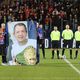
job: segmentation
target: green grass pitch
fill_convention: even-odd
[[[43,59],[42,55],[42,51],[40,49],[40,63],[38,65],[32,66],[0,66],[0,80],[80,80],[80,74],[79,74],[71,67],[62,59],[57,59],[56,52],[54,58],[55,59],[51,59],[52,54],[51,53],[51,49],[45,49],[46,53],[46,59]],[[79,53],[78,58],[76,60],[74,59],[69,59],[69,51],[67,50],[66,49],[65,54],[67,58],[67,60],[69,60],[80,72],[80,50]],[[75,50],[73,50],[73,58],[74,58],[74,54]],[[60,49],[60,53],[61,55],[61,51]]]

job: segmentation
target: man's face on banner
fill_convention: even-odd
[[[24,26],[17,25],[15,28],[14,32],[14,36],[15,36],[18,42],[24,42],[26,39],[27,33]]]

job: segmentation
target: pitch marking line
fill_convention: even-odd
[[[80,70],[78,70],[74,65],[73,66],[69,60],[67,60],[65,55],[64,54],[65,58],[64,56],[63,59],[67,64],[71,67],[80,75]],[[58,56],[62,57],[61,55]]]
[[[64,61],[71,67],[80,75],[80,70],[79,70],[73,65],[72,65],[70,61],[68,61],[65,57]]]

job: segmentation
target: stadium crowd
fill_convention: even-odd
[[[75,25],[73,26],[77,25],[78,21],[79,23],[80,17],[80,11],[79,13],[80,9],[79,2],[75,1],[74,3],[74,0],[11,0],[13,1],[9,0],[7,1],[9,2],[5,1],[8,3],[3,3],[2,1],[2,4],[0,6],[0,25],[3,21],[5,23],[9,21],[22,21],[30,19],[31,15],[37,22],[43,22],[41,23],[45,26],[43,28],[46,30],[51,30],[53,26],[58,26],[59,28],[60,31],[62,29],[63,31],[64,25],[65,24],[67,23],[65,22],[69,22],[71,26]],[[73,27],[72,28],[73,30]]]
[[[50,34],[53,29],[54,26],[57,26],[59,31],[61,32],[65,29],[65,25],[68,23],[71,27],[70,27],[73,31],[74,33],[77,28],[77,26],[80,21],[80,9],[79,0],[74,0],[76,1],[72,0],[11,0],[13,1],[9,0],[3,0],[0,4],[0,26],[3,23],[5,23],[6,26],[7,22],[12,21],[10,22],[17,21],[28,21],[32,19],[38,23],[41,23],[43,25],[43,29],[45,33],[44,39],[45,38],[50,38]],[[8,42],[6,41],[7,42],[7,46],[8,46]],[[45,58],[45,55],[44,56]]]

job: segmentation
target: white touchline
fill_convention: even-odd
[[[65,58],[63,58],[66,63],[71,67],[79,74],[80,74],[80,70],[79,70],[73,65],[72,65],[70,61],[69,61]],[[60,54],[60,56],[61,56],[61,55]]]
[[[64,59],[65,62],[69,64],[69,66],[71,66],[79,75],[80,73],[80,72],[75,66],[71,64],[71,62],[66,59]]]

